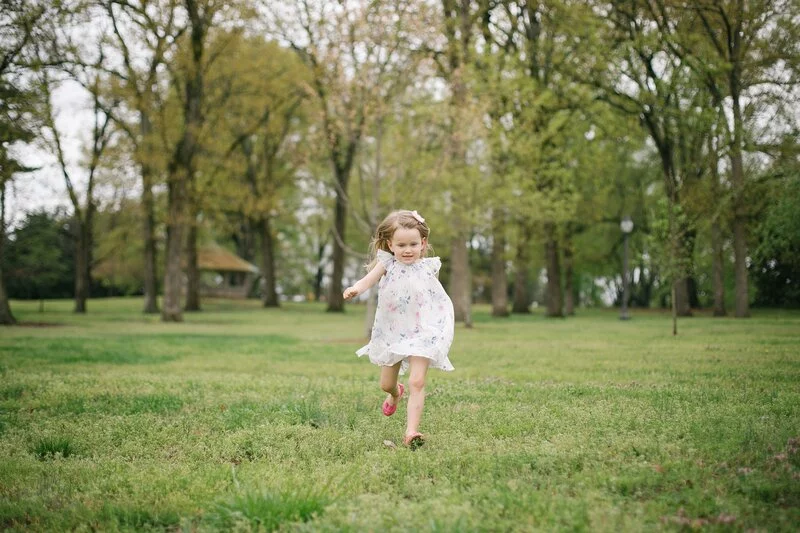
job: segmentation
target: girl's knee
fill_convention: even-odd
[[[425,375],[419,375],[417,376],[411,376],[409,380],[409,385],[413,391],[417,391],[422,390],[425,385]]]
[[[397,385],[397,381],[387,380],[383,380],[383,378],[380,382],[380,386],[383,391],[392,394],[396,392]]]

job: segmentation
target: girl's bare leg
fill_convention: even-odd
[[[390,367],[385,365],[381,367],[380,383],[381,389],[389,394],[387,400],[391,406],[397,403],[399,395],[399,390],[397,386],[401,363],[398,363]]]
[[[418,431],[425,400],[425,385],[426,375],[430,360],[424,357],[413,356],[409,358],[410,366],[409,388],[410,393],[407,410],[407,423],[406,436],[412,435]]]

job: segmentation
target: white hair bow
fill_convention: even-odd
[[[425,223],[425,219],[415,210],[414,209],[411,213],[414,218],[420,223]]]

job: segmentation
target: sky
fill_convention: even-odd
[[[6,223],[12,228],[24,218],[26,212],[42,209],[53,210],[60,206],[66,206],[72,210],[63,175],[55,155],[40,143],[24,145],[17,145],[12,148],[22,163],[39,169],[35,172],[18,174],[7,191],[6,196]],[[86,173],[80,164],[83,151],[88,144],[91,137],[92,122],[91,101],[86,90],[76,83],[67,81],[53,93],[53,103],[56,115],[56,126],[61,134],[70,175],[77,189],[83,192],[86,180]]]

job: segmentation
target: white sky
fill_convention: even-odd
[[[59,206],[66,206],[71,212],[71,206],[66,189],[65,181],[56,157],[40,144],[17,145],[12,148],[24,165],[41,168],[35,172],[17,174],[6,193],[6,222],[11,228],[24,217],[25,213],[43,208],[52,210]],[[81,163],[82,155],[89,142],[93,121],[89,93],[75,82],[66,82],[53,93],[53,103],[56,116],[56,125],[62,137],[62,141],[71,177],[78,191],[84,191],[87,174]]]

